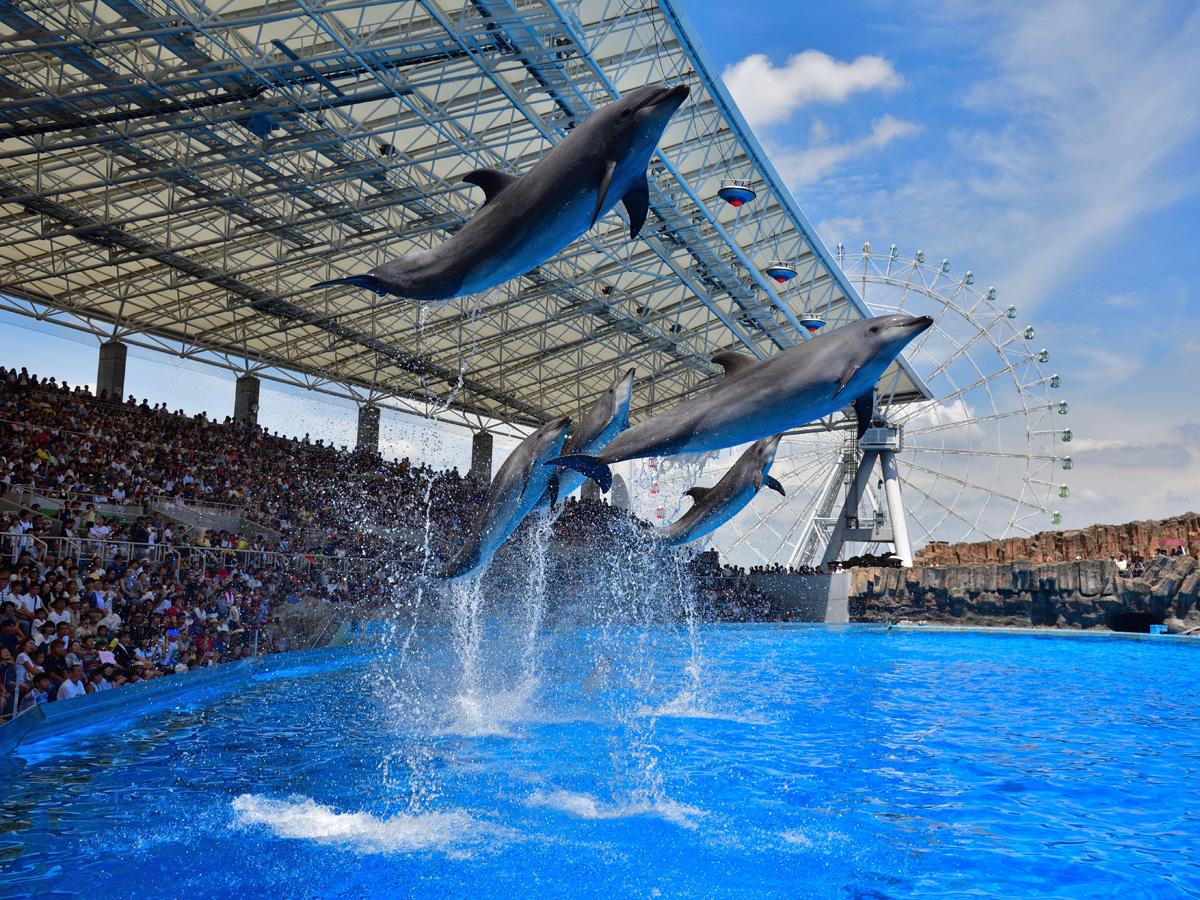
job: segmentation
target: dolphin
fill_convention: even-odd
[[[620,201],[629,215],[631,239],[638,237],[650,207],[646,167],[670,119],[689,94],[688,86],[650,85],[634,89],[598,111],[573,130],[523,177],[487,168],[466,173],[461,180],[479,187],[486,193],[483,206],[462,228],[434,249],[407,254],[362,274],[321,282],[314,287],[351,284],[418,302],[434,303],[487,290],[538,267],[570,245]]]
[[[591,406],[576,426],[572,427],[562,450],[562,455],[596,455],[614,438],[628,427],[635,370],[631,368],[614,382]],[[571,469],[559,469],[551,482],[549,490],[549,501],[552,506],[558,497],[570,495],[586,481],[585,476]]]
[[[474,574],[486,566],[499,548],[541,500],[555,471],[543,463],[561,453],[571,419],[563,417],[543,425],[523,440],[505,460],[491,483],[487,496],[459,552],[438,571],[437,578],[456,579]]]
[[[782,435],[778,434],[772,437],[761,439],[752,444],[712,488],[694,487],[685,492],[694,500],[694,505],[681,517],[669,526],[654,530],[653,535],[661,543],[674,546],[692,542],[710,533],[728,521],[745,507],[764,485],[786,496],[783,486],[769,474]]]
[[[929,316],[886,315],[861,320],[824,333],[763,362],[736,351],[724,351],[711,358],[725,369],[725,378],[712,390],[684,401],[669,411],[637,424],[620,434],[597,455],[578,454],[549,460],[550,465],[570,468],[596,481],[606,492],[611,486],[610,464],[624,460],[720,450],[797,428],[872,393],[874,385],[904,346],[934,323]],[[856,413],[861,417],[871,404],[856,403]]]

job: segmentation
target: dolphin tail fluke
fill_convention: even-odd
[[[320,282],[314,285],[314,289],[334,286],[349,285],[366,288],[381,296],[388,292],[374,275],[362,274]]]
[[[568,468],[580,473],[598,484],[603,492],[608,492],[612,484],[612,475],[608,466],[597,457],[583,454],[575,454],[558,457],[550,460],[545,464]]]

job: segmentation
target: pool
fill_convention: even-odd
[[[980,896],[1200,896],[1200,730],[1194,714],[1200,647],[1188,642],[766,625],[680,628],[552,629],[539,637],[536,667],[516,651],[479,657],[467,697],[452,630],[420,629],[401,652],[394,641],[324,651],[249,678],[221,698],[144,716],[125,732],[29,746],[0,773],[0,891],[3,895],[360,897],[759,896],[823,897]]]

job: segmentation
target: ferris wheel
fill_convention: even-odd
[[[851,419],[830,428],[811,427],[784,437],[771,472],[788,490],[785,498],[762,490],[745,510],[711,536],[711,544],[734,564],[816,565],[860,553],[884,554],[893,552],[910,565],[912,549],[934,541],[963,542],[1026,535],[1061,524],[1060,503],[1070,495],[1062,473],[1072,467],[1067,401],[1058,396],[1062,378],[1050,370],[1050,352],[1039,344],[1034,326],[1022,323],[1017,308],[1000,300],[996,288],[978,288],[972,272],[955,273],[949,261],[929,262],[922,250],[903,258],[894,244],[880,254],[867,245],[849,257],[839,244],[836,258],[874,314],[902,313],[933,316],[935,324],[905,349],[904,356],[933,399],[906,402],[896,396],[899,376],[886,376],[877,386],[874,425],[860,441]],[[741,447],[706,460],[652,461],[653,513],[661,520],[682,509],[681,493],[697,482],[706,484],[734,462]]]

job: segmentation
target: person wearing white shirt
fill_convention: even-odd
[[[59,686],[56,696],[57,701],[69,700],[87,693],[83,667],[77,664],[70,669],[69,677]]]
[[[69,625],[74,626],[74,622],[71,615],[70,611],[66,609],[65,601],[61,596],[53,602],[51,611],[46,619],[56,626],[61,622],[65,622]]]

